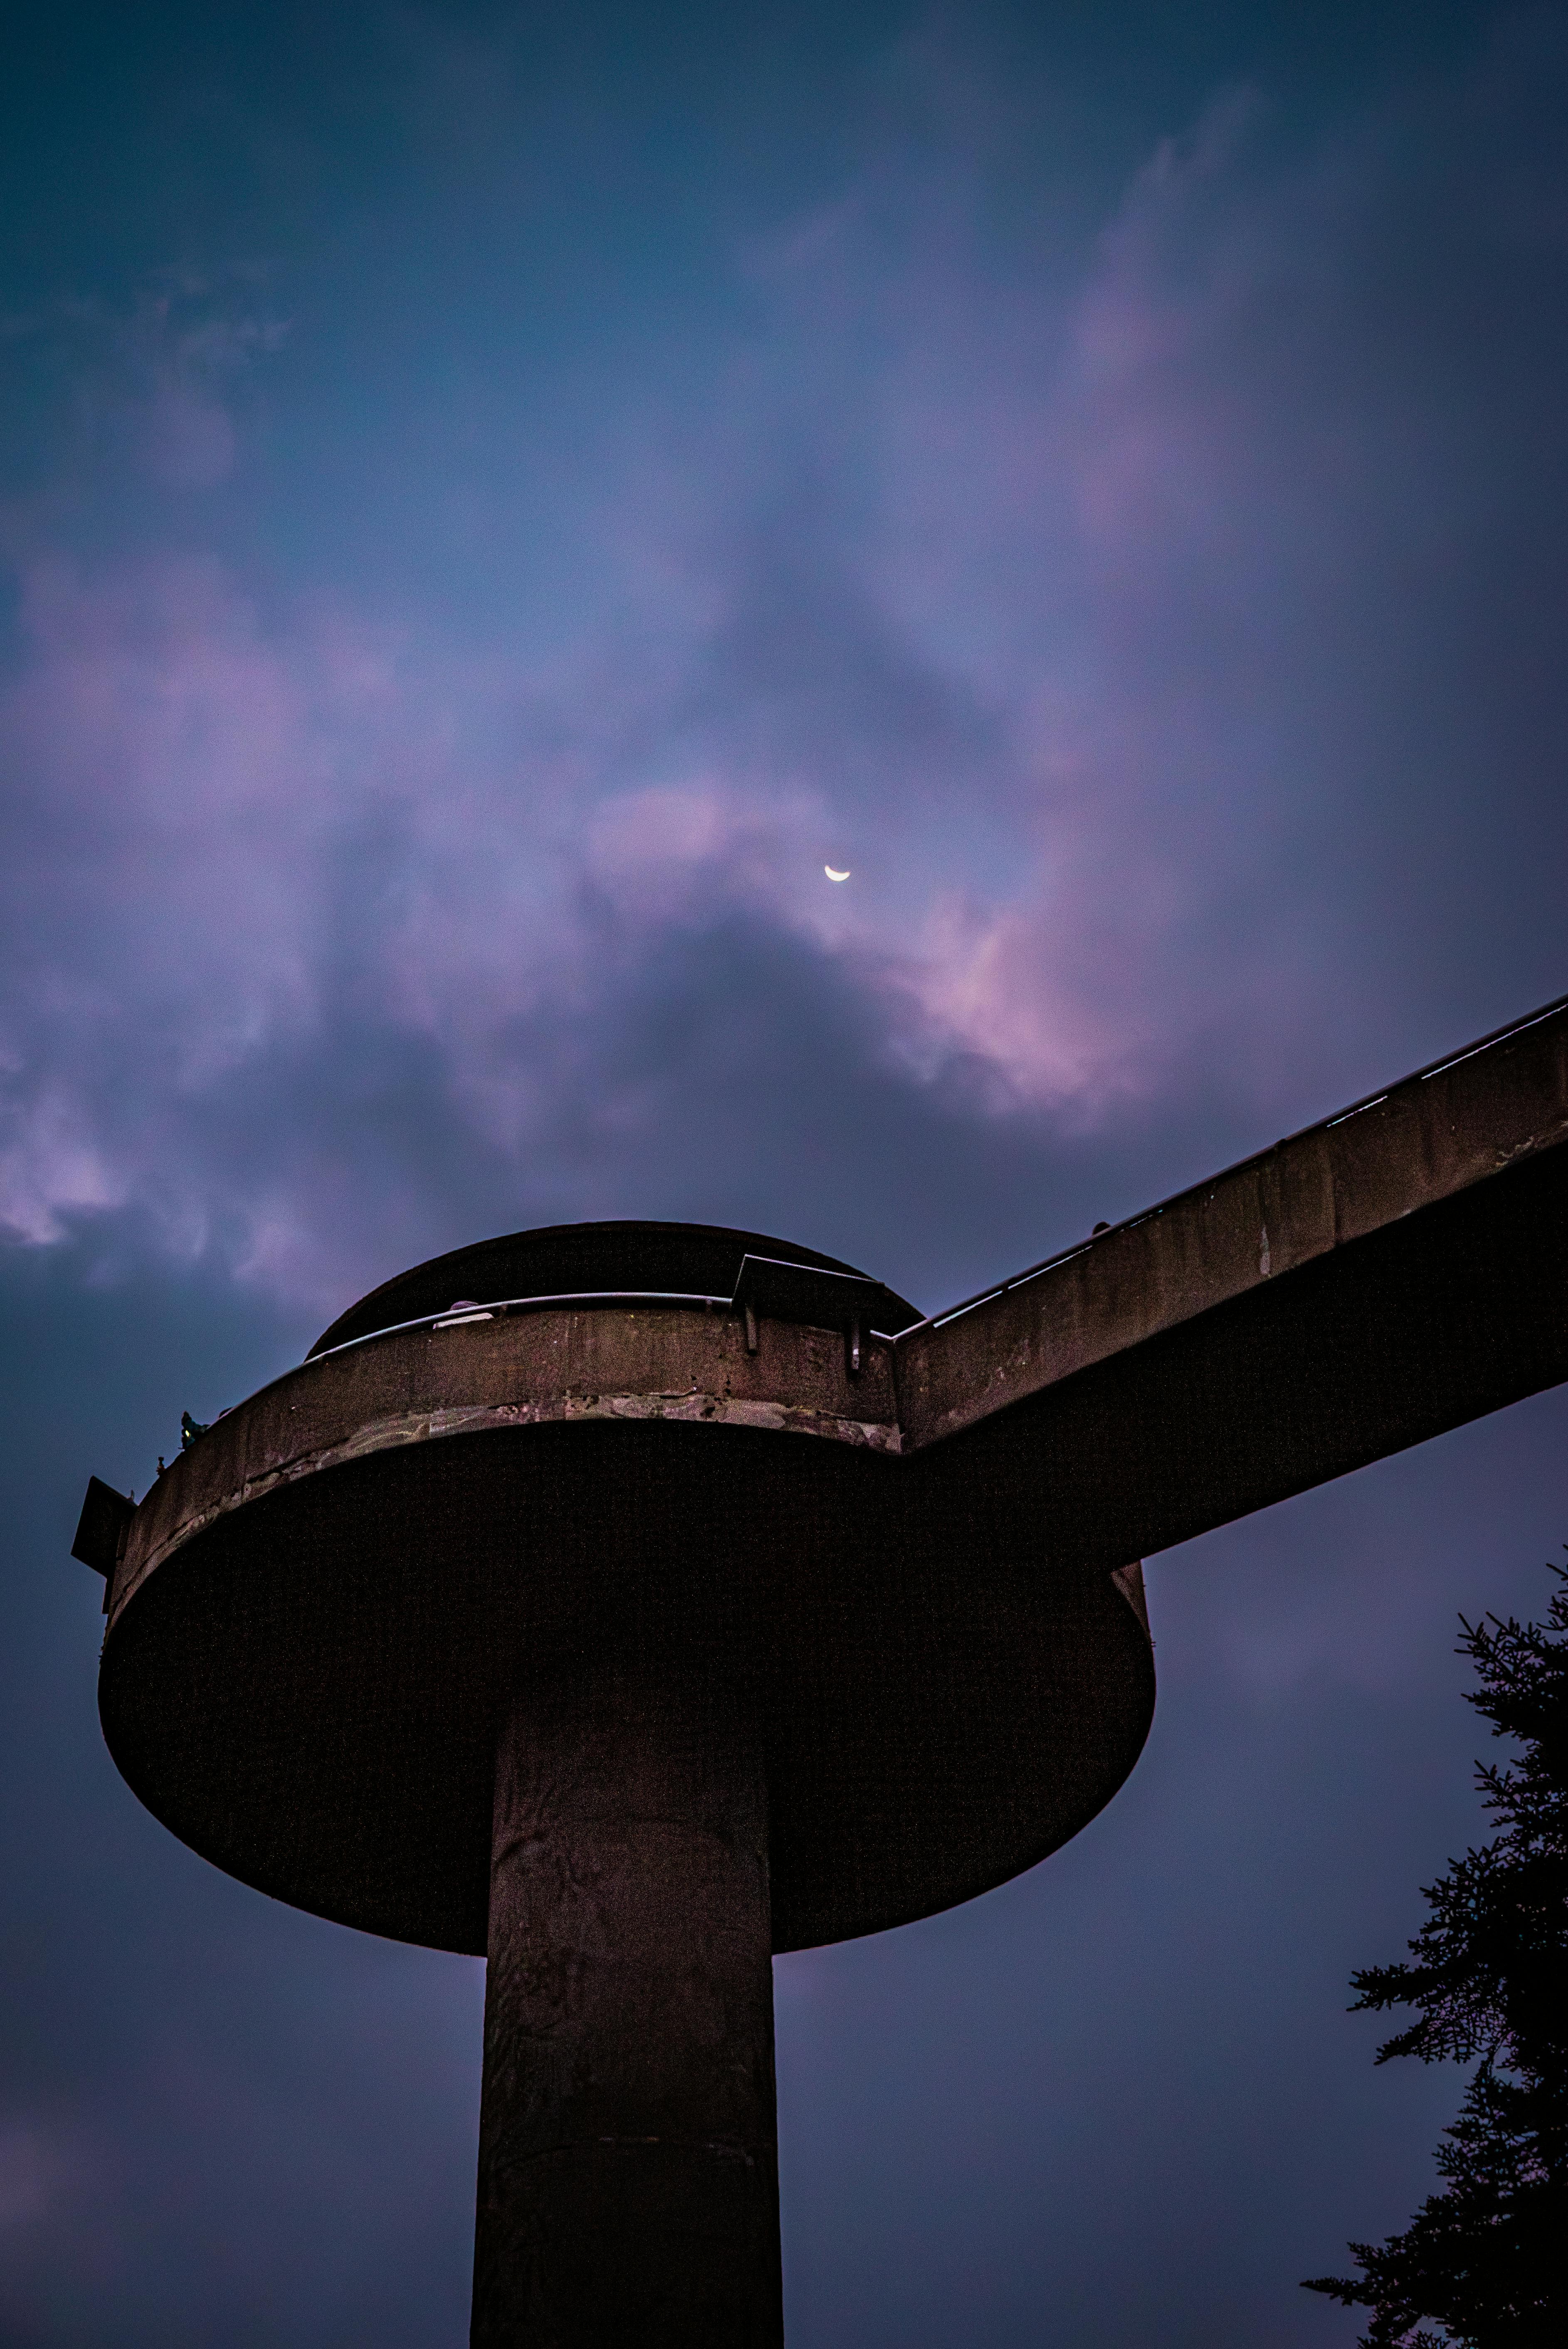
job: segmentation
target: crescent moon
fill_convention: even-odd
[[[830,864],[825,864],[823,869],[826,875],[832,883],[842,883],[851,876],[850,869],[837,870]]]

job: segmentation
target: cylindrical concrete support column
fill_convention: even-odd
[[[495,1798],[472,2336],[479,2349],[779,2349],[782,2340],[766,1785],[752,1740],[702,1695],[616,1683],[519,1703],[500,1739]]]

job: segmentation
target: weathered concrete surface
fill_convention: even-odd
[[[722,1314],[653,1306],[640,1309],[562,1309],[401,1331],[300,1365],[225,1415],[168,1467],[139,1506],[108,1597],[111,1623],[144,1579],[173,1551],[221,1516],[310,1475],[415,1443],[555,1423],[653,1421],[809,1434],[860,1447],[896,1452],[899,1443],[889,1344],[868,1340],[859,1377],[849,1377],[841,1335],[777,1321],[763,1324],[757,1354],[748,1352],[742,1322]]]
[[[1066,1544],[1106,1563],[1158,1549],[1568,1378],[1568,1009],[1560,1009],[1259,1155],[946,1319],[909,1331],[894,1349],[903,1451],[928,1472],[951,1451],[951,1476],[987,1495],[989,1538],[1004,1541],[1043,1509]]]
[[[1289,1273],[1568,1143],[1568,1009],[1425,1074],[1407,1079],[1365,1106],[1328,1120],[1106,1233],[1033,1276],[999,1288],[965,1311],[909,1331],[898,1345],[899,1422],[908,1448],[935,1441]]]
[[[475,2349],[551,2344],[551,2349],[779,2349],[783,2337],[778,2200],[767,1799],[759,1749],[714,1692],[648,1684],[626,1660],[562,1686],[522,1692],[501,1736],[495,1797],[472,2332]]]

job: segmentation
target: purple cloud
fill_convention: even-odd
[[[750,933],[852,1005],[857,1051],[917,1097],[961,1080],[985,1113],[1079,1134],[1118,1130],[1203,1070],[1258,1134],[1449,1039],[1408,982],[1435,898],[1450,924],[1444,962],[1499,975],[1456,989],[1471,1027],[1555,982],[1549,944],[1521,940],[1503,974],[1474,896],[1503,886],[1519,823],[1536,829],[1531,873],[1550,871],[1563,845],[1538,748],[1561,718],[1562,688],[1542,666],[1505,708],[1480,678],[1443,673],[1442,646],[1478,618],[1475,556],[1503,548],[1524,610],[1561,593],[1560,474],[1512,380],[1562,284],[1564,250],[1524,200],[1514,117],[1530,115],[1541,36],[1524,31],[1465,87],[1416,94],[1283,156],[1260,98],[1237,92],[1152,154],[1072,271],[983,270],[983,172],[967,117],[936,161],[883,126],[843,202],[742,257],[762,314],[750,344],[716,354],[716,432],[655,401],[623,463],[614,527],[597,546],[616,590],[580,597],[581,625],[474,647],[411,606],[250,586],[240,560],[170,552],[67,560],[40,533],[25,554],[19,647],[0,705],[8,801],[0,1216],[21,1239],[46,1246],[85,1216],[135,1209],[178,1255],[213,1250],[242,1277],[318,1303],[449,1214],[456,1161],[476,1147],[531,1196],[577,1102],[611,1093],[593,1187],[630,1204],[641,1119],[670,1073],[655,1060],[618,1084],[614,1025],[686,939]],[[273,332],[260,326],[174,329],[163,297],[145,415],[181,481],[219,478],[232,446],[209,385]],[[417,1059],[426,1140],[364,1198],[365,1143],[284,1143],[272,1090],[282,1063],[375,1115],[377,1058]],[[1476,346],[1485,270],[1516,280],[1505,336]]]

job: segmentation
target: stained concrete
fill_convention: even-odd
[[[644,1672],[634,1657],[611,1653],[578,1678],[521,1692],[500,1736],[493,1828],[472,2335],[476,2349],[507,2349],[518,2340],[582,2349],[634,2342],[643,2349],[779,2349],[783,2336],[778,2193],[767,1792],[760,1748],[717,1692]]]

